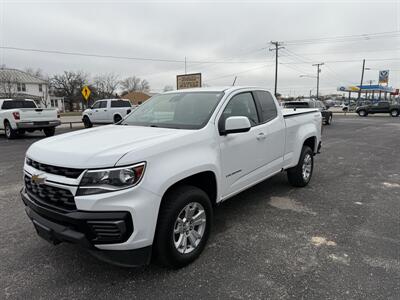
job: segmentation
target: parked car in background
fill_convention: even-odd
[[[61,124],[60,117],[56,109],[49,109],[39,108],[33,100],[27,99],[23,100],[9,99],[0,99],[0,130],[4,130],[7,138],[12,139],[27,132],[33,132],[37,130],[42,130],[46,136],[53,136],[55,132],[55,128]]]
[[[34,143],[27,151],[24,167],[24,178],[25,186],[21,194],[28,215],[40,236],[54,244],[65,242],[78,244],[90,250],[93,255],[106,261],[125,266],[134,266],[147,264],[153,256],[163,265],[176,268],[185,266],[195,260],[204,249],[212,227],[213,211],[215,205],[276,174],[287,171],[288,180],[293,186],[304,187],[311,181],[314,165],[314,156],[321,148],[321,114],[315,109],[281,109],[275,97],[264,88],[236,87],[204,88],[173,91],[154,96],[136,109],[119,123],[114,125],[69,133]]]
[[[323,123],[329,125],[332,123],[333,117],[333,113],[326,107],[322,101],[310,99],[304,99],[300,101],[292,101],[284,102],[284,107],[287,108],[317,108],[321,113],[323,119]]]
[[[393,105],[386,101],[381,101],[376,103],[369,105],[360,106],[356,108],[356,112],[357,112],[359,116],[365,117],[369,114],[382,113],[389,113],[392,117],[396,117],[399,116],[400,112],[400,105],[397,104]]]
[[[125,99],[103,99],[97,101],[89,108],[84,111],[82,115],[82,120],[86,128],[89,128],[93,126],[93,124],[110,124],[117,123],[122,120],[125,116],[131,112],[132,106],[130,101]]]

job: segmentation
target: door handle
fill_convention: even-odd
[[[259,133],[257,136],[257,140],[261,141],[262,140],[266,139],[267,136],[263,133]]]
[[[106,111],[107,111],[107,109],[103,110]]]

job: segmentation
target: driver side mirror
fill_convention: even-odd
[[[225,135],[234,133],[238,133],[247,132],[250,130],[251,126],[250,122],[248,118],[244,116],[231,116],[233,117],[228,117],[225,121],[225,128],[219,132],[221,135]]]

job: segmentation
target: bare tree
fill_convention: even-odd
[[[166,85],[163,90],[165,92],[174,90],[173,86],[169,85]]]
[[[35,69],[30,67],[28,67],[24,69],[25,72],[33,76],[47,81],[48,80],[48,76],[44,75],[43,70],[39,68]]]
[[[4,72],[0,78],[0,95],[3,97],[8,98],[12,98],[17,94],[17,90],[18,78],[14,76],[10,73],[8,72]]]
[[[142,80],[139,78],[135,76],[130,76],[132,77],[125,78],[125,79],[121,81],[121,87],[123,88],[124,92],[145,91],[149,91],[150,90],[150,86],[148,81],[144,79]]]
[[[105,74],[96,76],[93,81],[97,94],[100,98],[106,98],[113,97],[120,84],[119,80],[118,75],[116,75],[111,73],[109,74]]]
[[[56,95],[65,97],[65,98],[69,104],[70,111],[74,110],[73,109],[73,103],[79,103],[79,101],[83,99],[80,93],[84,85],[88,84],[88,74],[81,71],[76,72],[72,71],[64,71],[64,73],[53,76],[50,80],[51,89],[53,90]]]
[[[150,90],[150,86],[148,81],[144,79],[143,79],[140,84],[140,91],[145,92],[146,92]]]

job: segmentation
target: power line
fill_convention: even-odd
[[[91,53],[71,52],[55,50],[38,49],[17,47],[5,46],[0,46],[0,49],[19,51],[31,52],[64,55],[76,56],[91,57],[102,58],[121,59],[125,60],[146,61],[158,62],[179,63],[185,63],[185,60],[171,59],[156,58],[136,57],[121,56],[111,55],[106,55]],[[223,64],[244,64],[259,63],[263,61],[210,61],[195,60],[191,61],[186,61],[192,63],[207,64],[205,63],[216,64],[220,63]]]
[[[395,37],[400,35],[400,31],[391,31],[387,32],[383,32],[366,34],[353,35],[337,36],[331,37],[313,38],[307,39],[291,40],[285,41],[285,45],[299,45],[319,43],[334,43],[343,42],[362,41],[376,39]]]
[[[337,63],[354,62],[358,62],[361,60],[359,59],[353,59],[351,60],[338,60],[326,61],[326,63]],[[381,59],[377,58],[374,58],[370,59],[367,60],[371,61],[400,61],[400,58],[383,58]],[[288,62],[290,63],[282,63],[285,64],[305,64],[305,62],[292,62],[294,63]]]

